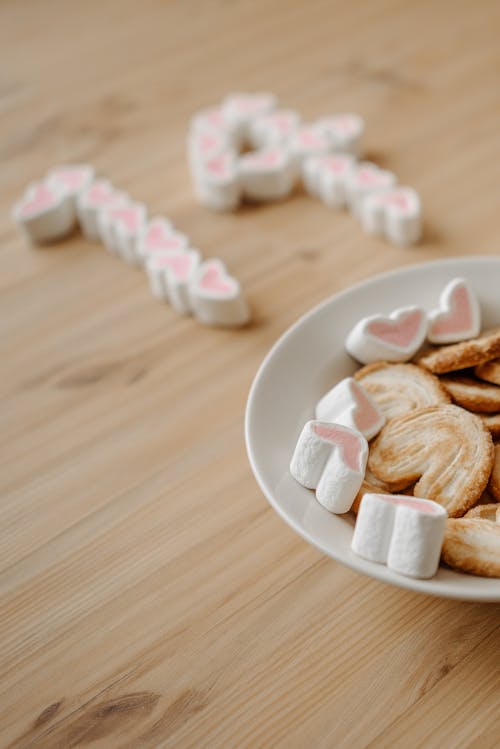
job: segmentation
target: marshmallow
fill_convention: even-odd
[[[76,211],[77,196],[90,185],[94,178],[95,174],[95,170],[91,165],[83,164],[76,165],[64,165],[51,169],[48,173],[47,180],[50,185],[55,185],[59,189],[69,195],[73,203],[74,209]]]
[[[75,228],[76,218],[72,197],[68,193],[53,184],[43,181],[29,185],[20,201],[15,204],[12,211],[12,218],[30,241],[34,243],[48,243],[59,239],[67,235]]]
[[[437,572],[445,532],[447,513],[443,506],[431,500],[398,495],[366,493],[361,500],[351,545],[353,552],[370,561],[385,564],[389,569],[404,575],[417,578],[430,578]]]
[[[146,223],[138,233],[136,245],[136,254],[139,262],[143,265],[150,256],[167,251],[187,249],[189,241],[187,236],[175,230],[171,222],[167,219],[160,217],[156,217]]]
[[[290,137],[288,145],[298,167],[302,169],[302,164],[306,158],[313,156],[319,156],[327,154],[332,150],[329,138],[315,125],[310,124],[301,127],[294,132]]]
[[[369,162],[361,162],[357,167],[351,171],[348,177],[346,187],[348,200],[352,213],[357,216],[361,216],[361,207],[364,200],[369,195],[386,191],[394,187],[397,181],[396,177],[393,173],[381,169],[377,166]]]
[[[195,177],[195,186],[197,195],[203,204],[212,209],[219,211],[233,210],[240,204],[241,190],[236,157],[230,152],[225,152],[202,164]]]
[[[238,281],[229,275],[223,263],[216,259],[210,259],[201,264],[197,269],[190,283],[189,290],[191,308],[199,321],[207,325],[227,327],[240,326],[248,322],[250,318],[250,312]]]
[[[169,301],[176,310],[185,314],[191,310],[191,304],[189,290],[189,286],[194,277],[195,272],[200,263],[200,253],[192,249],[166,251],[149,256],[146,263],[146,269],[153,295],[165,301]]]
[[[359,115],[353,114],[339,114],[321,118],[317,123],[319,130],[325,134],[330,141],[333,151],[347,153],[358,157],[360,150],[360,143],[364,130],[364,121]]]
[[[422,232],[421,221],[421,206],[419,197],[414,189],[406,187],[398,187],[389,191],[370,195],[362,202],[360,209],[360,217],[364,228],[368,233],[384,235],[391,241],[397,244],[404,245],[413,244],[419,241]]]
[[[319,159],[317,170],[317,193],[320,199],[327,205],[332,207],[339,208],[346,206],[347,202],[347,183],[350,175],[355,167],[356,162],[353,156],[346,154],[337,154],[330,156],[326,156]]]
[[[292,133],[294,133],[300,125],[301,119],[300,115],[295,110],[277,110],[272,113],[260,116],[251,121],[249,127],[249,138],[252,145],[257,149],[266,148],[278,145],[282,146],[286,145]]]
[[[409,306],[394,310],[389,316],[374,315],[361,319],[353,328],[348,335],[345,345],[348,352],[361,363],[366,364],[377,361],[407,361],[415,354],[425,340],[428,324],[426,313],[419,306]]]
[[[196,131],[188,135],[188,159],[191,172],[195,178],[198,171],[203,169],[205,163],[225,152],[232,150],[232,144],[229,134],[224,131],[207,130],[205,131]]]
[[[279,200],[289,195],[295,183],[295,173],[294,162],[286,149],[274,147],[269,149],[245,154],[240,158],[238,167],[241,186],[245,197],[255,200]]]
[[[330,512],[341,514],[349,510],[361,486],[364,477],[368,455],[368,444],[362,434],[345,426],[312,420],[306,423],[298,440],[290,465],[291,474],[300,484],[310,489],[315,489],[317,500]]]
[[[96,240],[100,238],[98,222],[98,214],[102,209],[122,205],[127,201],[127,197],[125,193],[116,191],[108,180],[98,179],[93,182],[80,192],[77,196],[77,209],[78,219],[83,233],[88,239]]]
[[[444,288],[439,298],[439,308],[432,311],[429,315],[429,327],[427,335],[429,341],[438,344],[448,344],[477,337],[481,329],[481,311],[477,296],[467,281],[462,278],[456,278],[448,283]]]
[[[320,164],[322,159],[328,157],[320,156],[308,156],[302,160],[300,167],[302,181],[305,191],[312,197],[319,198],[319,178]]]
[[[147,210],[145,205],[141,203],[131,202],[128,204],[108,209],[98,219],[99,226],[104,228],[103,221],[108,227],[106,233],[101,229],[102,234],[107,233],[112,239],[112,245],[120,256],[127,262],[134,264],[140,263],[136,250],[137,236],[146,223]]]
[[[268,92],[248,94],[243,93],[231,94],[225,98],[221,107],[223,116],[229,130],[237,140],[246,140],[249,136],[252,122],[255,118],[268,113],[276,109],[277,101],[276,97],[272,94]]]
[[[342,380],[323,396],[316,406],[315,415],[316,419],[323,422],[330,422],[347,426],[362,433],[367,440],[371,440],[383,427],[386,419],[384,415],[370,396],[353,378],[349,377]]]

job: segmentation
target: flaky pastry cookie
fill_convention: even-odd
[[[481,379],[500,386],[500,357],[491,361],[486,362],[475,367],[474,371],[475,375]]]
[[[500,503],[500,444],[496,444],[494,447],[494,462],[489,481],[488,489],[492,496]]]
[[[463,407],[476,412],[491,413],[496,413],[500,411],[500,387],[490,383],[482,382],[470,376],[454,374],[450,374],[441,377],[440,381],[456,403]]]
[[[500,503],[495,503],[489,504],[478,505],[469,510],[464,516],[464,518],[487,520],[491,522],[500,522]]]
[[[434,373],[440,374],[476,366],[489,361],[500,356],[500,327],[493,331],[487,332],[475,339],[437,348],[423,354],[417,360],[418,364]]]
[[[357,515],[361,501],[365,493],[386,494],[390,494],[390,492],[385,484],[379,480],[367,469],[365,474],[365,478],[357,495],[350,509]]]
[[[488,482],[494,460],[494,450],[491,435],[478,417],[455,405],[441,405],[415,410],[389,421],[371,445],[368,462],[369,469],[393,491],[399,491],[416,481],[414,496],[435,500],[446,508],[450,517],[460,517],[479,499]]]
[[[490,432],[493,438],[495,439],[500,437],[500,412],[495,414],[479,414],[481,419]]]
[[[355,373],[354,377],[373,398],[388,420],[415,409],[433,405],[450,403],[450,398],[437,377],[414,364],[377,362],[363,367]]]
[[[490,577],[500,577],[500,523],[482,519],[467,518],[447,519],[441,559],[449,566],[468,573]]]

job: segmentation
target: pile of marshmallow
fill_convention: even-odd
[[[291,475],[304,487],[314,490],[317,501],[332,513],[343,514],[352,509],[365,479],[373,489],[373,483],[365,477],[369,450],[368,442],[384,428],[386,417],[374,398],[360,383],[350,377],[342,380],[321,398],[315,409],[315,419],[306,423],[299,437],[290,465]],[[429,499],[365,491],[360,502],[352,542],[352,552],[370,561],[384,564],[397,573],[416,578],[430,578],[437,572],[446,527],[447,511],[441,504]],[[364,364],[376,362],[407,362],[420,348],[426,339],[433,343],[445,343],[468,340],[478,335],[481,327],[481,314],[478,299],[465,279],[454,279],[442,289],[438,308],[428,313],[417,305],[397,309],[387,316],[379,314],[366,317],[357,322],[348,335],[345,344],[347,351],[358,361]]]
[[[364,124],[362,118],[355,114],[329,115],[309,124],[303,124],[297,111],[277,108],[277,98],[269,93],[235,94],[227,96],[219,106],[201,111],[191,119],[187,141],[188,159],[196,194],[203,205],[218,211],[236,210],[243,199],[254,201],[275,201],[289,197],[299,178],[308,193],[332,208],[348,207],[367,232],[383,236],[397,244],[404,245],[417,243],[421,235],[421,206],[419,196],[414,189],[398,185],[397,176],[373,163],[359,161]],[[247,147],[255,150],[242,153]]]
[[[189,238],[175,229],[168,219],[161,217],[148,218],[146,205],[132,200],[125,192],[117,190],[107,179],[96,179],[93,167],[89,165],[65,165],[50,170],[44,180],[29,185],[21,199],[13,208],[13,219],[31,243],[46,244],[57,241],[74,231],[77,225],[88,239],[101,241],[107,249],[132,265],[145,268],[154,296],[170,303],[175,310],[182,314],[192,313],[202,324],[227,327],[244,325],[250,319],[250,312],[238,281],[229,275],[223,263],[217,259],[202,260],[200,252],[190,246]]]

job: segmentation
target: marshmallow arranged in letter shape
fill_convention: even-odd
[[[399,187],[386,192],[371,194],[362,202],[360,210],[363,227],[369,233],[383,235],[396,244],[407,245],[418,242],[421,236],[421,206],[419,196],[414,189],[407,187]]]
[[[299,437],[290,465],[291,474],[299,483],[307,488],[316,490],[316,499],[329,511],[338,514],[345,513],[350,509],[364,478],[368,453],[368,445],[364,436],[357,431],[341,425],[312,420],[306,423]]]
[[[191,309],[199,321],[207,325],[226,327],[234,327],[246,324],[250,318],[250,311],[241,289],[239,282],[228,274],[224,265],[219,259],[211,259],[202,263],[197,269],[190,283],[189,290]]]
[[[363,496],[357,518],[351,546],[354,553],[370,561],[385,564],[394,571],[407,576],[418,578],[430,578],[437,572],[445,530],[447,513],[443,506],[431,500],[398,495],[368,493]]]
[[[466,280],[462,278],[456,278],[448,283],[444,288],[440,296],[439,309],[433,310],[429,315],[429,328],[427,336],[429,341],[438,344],[447,344],[469,339],[479,335],[481,328],[481,312],[479,303],[475,293]]]
[[[316,407],[315,415],[318,420],[347,426],[360,432],[370,441],[381,429],[385,422],[385,417],[368,393],[353,378],[349,377],[342,380],[323,396]]]
[[[346,349],[355,359],[364,364],[382,360],[394,362],[407,361],[415,354],[425,340],[428,327],[428,320],[425,311],[417,306],[407,306],[393,311],[389,316],[375,315],[361,319],[350,332],[346,340]]]
[[[47,243],[64,237],[74,228],[76,221],[75,209],[70,195],[56,186],[45,181],[31,184],[26,190],[21,200],[16,203],[13,209],[12,214],[15,223],[19,226],[30,241],[36,243]]]

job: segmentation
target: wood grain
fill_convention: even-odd
[[[442,256],[498,253],[500,126],[499,3],[380,0],[364,3],[279,1],[179,3],[141,0],[65,3],[60,0],[3,0],[0,7],[1,212],[0,216],[2,409],[0,534],[0,742],[2,747],[263,748],[497,747],[500,739],[500,607],[432,599],[379,584],[329,561],[291,532],[266,504],[250,472],[243,443],[243,409],[253,374],[272,343],[298,316],[330,294],[376,272]],[[290,201],[216,217],[194,201],[183,152],[187,119],[195,111],[237,90],[275,90],[281,101],[312,119],[329,111],[358,111],[367,119],[367,153],[421,193],[425,210],[425,242],[416,250],[402,250],[364,235],[351,216],[334,213],[297,192]],[[87,160],[119,186],[173,220],[205,254],[221,257],[244,285],[255,312],[255,324],[241,332],[206,330],[152,300],[144,276],[77,235],[48,250],[26,248],[9,219],[9,209],[27,182],[59,162]]]

